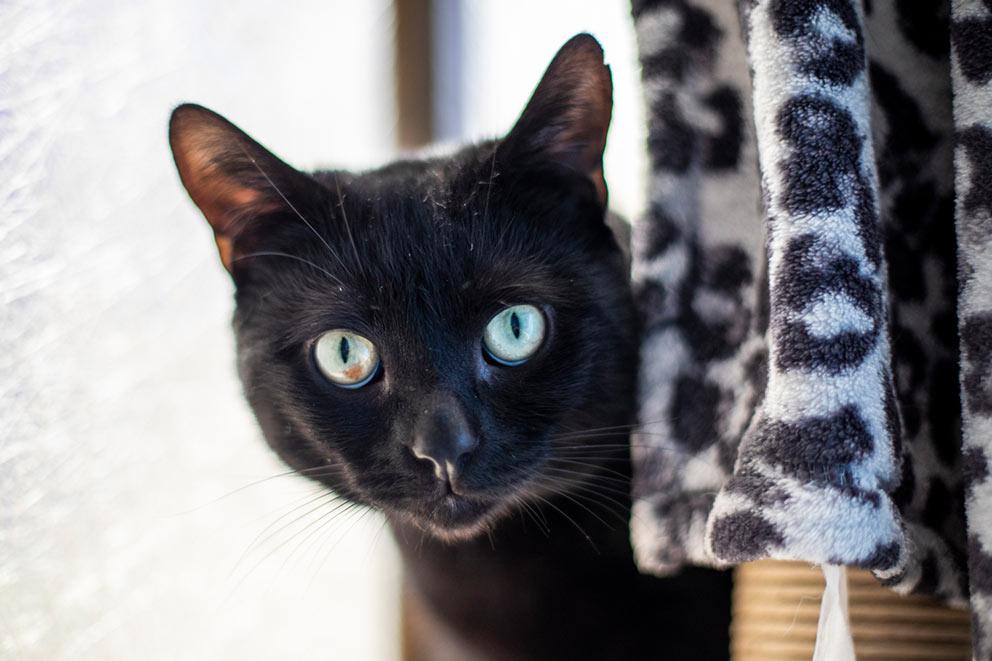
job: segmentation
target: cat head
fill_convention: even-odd
[[[607,192],[601,164],[612,107],[612,81],[597,41],[579,34],[559,50],[512,130],[503,138],[462,149],[450,156],[397,162],[369,172],[322,171],[306,173],[293,169],[222,117],[200,106],[184,105],[173,111],[169,138],[182,182],[212,227],[222,262],[236,284],[235,327],[240,378],[267,441],[289,465],[353,500],[379,508],[391,519],[451,540],[474,536],[530,498],[546,498],[581,481],[590,465],[558,456],[578,443],[583,429],[628,423],[635,362],[634,321],[624,256],[605,221]]]

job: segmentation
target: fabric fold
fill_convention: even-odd
[[[635,0],[633,7],[649,125],[649,208],[635,226],[633,277],[643,318],[640,424],[633,440],[634,492],[631,539],[642,570],[666,574],[687,563],[721,567],[762,557],[865,567],[896,591],[930,594],[952,605],[964,605],[970,593],[978,617],[992,618],[992,512],[991,443],[992,315],[992,169],[992,12],[988,0],[918,3],[879,0],[742,0],[738,6],[718,0]],[[969,528],[964,518],[966,486]]]

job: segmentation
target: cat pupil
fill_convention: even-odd
[[[520,322],[518,314],[516,312],[512,312],[510,318],[510,325],[511,331],[516,339],[520,339]]]
[[[343,363],[347,364],[350,351],[350,343],[346,337],[342,337],[339,347],[339,352]]]

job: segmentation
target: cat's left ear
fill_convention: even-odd
[[[606,208],[607,190],[603,173],[603,157],[612,111],[612,79],[609,67],[605,64],[603,51],[596,38],[584,33],[575,36],[565,43],[553,59],[516,124],[499,146],[500,156],[511,162],[553,163],[587,176],[593,184],[601,204]]]
[[[235,259],[253,249],[267,216],[277,212],[299,213],[305,202],[320,193],[320,186],[309,176],[289,166],[219,114],[196,104],[183,104],[173,111],[169,126],[169,141],[182,183],[213,229],[221,261],[231,273]]]

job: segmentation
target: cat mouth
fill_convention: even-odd
[[[421,504],[412,511],[406,512],[406,518],[410,519],[419,528],[441,539],[452,541],[461,541],[477,536],[486,530],[495,517],[497,508],[494,501],[465,496],[450,492]]]
[[[492,510],[490,503],[449,492],[433,503],[429,511],[431,522],[436,526],[446,528],[457,529],[475,524]]]

